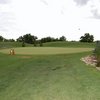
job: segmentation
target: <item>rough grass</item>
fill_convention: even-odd
[[[18,47],[22,47],[22,43],[20,42],[0,42],[0,49],[7,48]],[[28,47],[30,46],[30,47],[34,45],[30,44],[26,44],[28,43],[25,44],[27,48]]]
[[[88,43],[74,42],[46,42],[48,43],[43,43],[43,47],[74,47],[77,48],[75,47],[81,48],[79,47],[86,48],[94,48],[95,47],[95,43]],[[22,43],[20,42],[0,42],[0,48],[7,48],[18,47],[22,47]],[[25,46],[28,47],[34,47],[32,46],[34,45],[30,44],[25,43]],[[37,46],[38,46],[38,45],[37,44]]]
[[[100,72],[98,71],[94,68],[90,66],[86,66],[80,59],[80,58],[89,54],[91,54],[89,52],[85,53],[68,54],[60,55],[46,55],[42,56],[38,55],[31,55],[31,58],[25,59],[21,57],[26,55],[18,55],[12,56],[4,54],[0,54],[0,100],[100,100]]]
[[[19,48],[16,48],[14,49],[16,54],[22,54],[35,55],[42,55],[47,54],[45,55],[52,54],[64,54],[75,53],[89,51],[94,50],[91,48],[66,48],[56,47],[58,48],[54,47],[34,47],[36,48],[32,47],[23,47]],[[9,54],[10,49],[4,49],[0,50],[0,52],[4,53]]]
[[[94,48],[95,47],[95,43],[87,43],[83,42],[85,43],[79,42],[47,42],[49,43],[44,43],[43,46],[50,47],[68,47],[81,48]]]

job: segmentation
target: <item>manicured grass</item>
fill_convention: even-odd
[[[80,48],[82,48],[80,47],[85,48],[94,48],[95,47],[95,43],[89,43],[75,42],[47,42],[49,43],[44,43],[43,46],[50,47],[72,47],[77,48],[75,47]]]
[[[16,55],[12,56],[0,53],[0,100],[100,100],[100,72],[94,68],[90,66],[86,66],[80,59],[80,58],[89,54],[91,54],[91,52],[87,52],[85,53],[63,54],[63,55]]]
[[[92,48],[68,48],[54,47],[22,47],[20,48],[13,48],[15,49],[15,53],[18,54],[23,54],[36,55],[42,55],[47,54],[45,55],[52,54],[64,54],[75,53],[79,52],[90,51],[94,49]],[[4,53],[9,54],[10,49],[4,49],[0,50],[0,52]]]

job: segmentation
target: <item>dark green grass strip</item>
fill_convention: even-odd
[[[49,43],[44,43],[43,46],[50,47],[69,47],[82,48],[94,48],[96,44],[97,43],[89,43],[83,42],[85,43],[79,42],[47,42]]]

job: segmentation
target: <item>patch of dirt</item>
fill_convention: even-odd
[[[100,67],[96,67],[96,69],[100,71]]]
[[[57,68],[52,68],[52,70],[57,70],[62,68],[60,67],[55,67]]]
[[[95,67],[97,68],[96,69],[100,71],[100,67],[96,67],[97,64],[97,58],[96,57],[92,55],[93,56],[90,55],[82,58],[81,57],[81,61],[82,61],[86,63],[86,65],[90,65]]]
[[[91,57],[90,55],[82,58],[81,57],[81,61],[85,62],[88,66],[89,65],[96,66],[97,62],[97,61],[96,57],[92,55]]]

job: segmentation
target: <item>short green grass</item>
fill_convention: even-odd
[[[91,52],[84,52],[80,53],[69,54],[51,55],[15,55],[13,56],[5,54],[0,53],[0,100],[100,100],[100,72],[93,67],[91,66],[86,66],[80,59],[85,56],[89,54],[91,54]]]
[[[20,48],[14,48],[16,54],[22,54],[35,55],[42,55],[47,54],[45,55],[52,54],[64,54],[75,53],[79,52],[90,51],[94,49],[92,48],[68,48],[54,47],[22,47]],[[4,53],[9,54],[10,50],[11,49],[3,49],[1,50],[0,51],[0,52]]]

